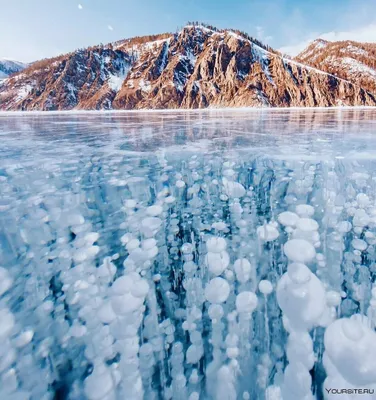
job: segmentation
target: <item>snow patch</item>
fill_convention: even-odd
[[[110,89],[116,92],[120,90],[122,86],[124,81],[128,75],[130,69],[130,65],[128,66],[123,68],[123,69],[118,75],[112,74],[109,77],[108,81],[108,85]]]
[[[368,56],[368,52],[360,48],[353,45],[349,45],[345,48],[339,51],[343,53],[350,52],[357,55]]]
[[[151,86],[150,81],[146,81],[143,79],[141,79],[139,83],[139,86],[143,92],[150,92],[151,90]]]
[[[367,66],[361,62],[350,57],[345,57],[341,60],[341,64],[346,67],[346,69],[352,73],[361,74],[366,74],[370,75],[375,78],[376,78],[376,70],[371,68]]]
[[[16,102],[22,101],[23,100],[29,95],[33,88],[33,85],[29,84],[27,84],[18,89],[17,94],[15,101]]]

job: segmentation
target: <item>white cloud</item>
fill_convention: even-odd
[[[82,10],[83,8],[84,7],[80,4],[78,4],[78,9]]]
[[[111,31],[115,30],[114,29],[111,25],[108,25],[108,29]]]
[[[261,26],[256,26],[256,39],[257,39],[266,44],[270,44],[269,43],[273,38],[272,36],[268,35],[265,34],[265,31],[263,27]]]
[[[303,50],[314,40],[320,38],[330,41],[336,41],[351,40],[361,42],[376,42],[376,23],[371,23],[371,24],[357,28],[352,30],[335,32],[335,31],[318,34],[312,33],[306,36],[304,40],[280,48],[279,50],[283,53],[288,54],[294,56],[298,54]]]

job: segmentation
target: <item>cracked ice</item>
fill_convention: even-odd
[[[87,399],[91,400],[192,399],[237,399],[298,400],[339,398],[330,389],[376,389],[376,287],[373,283],[376,271],[376,162],[370,157],[354,158],[353,150],[338,158],[339,141],[334,136],[320,140],[298,137],[287,144],[285,138],[277,137],[280,151],[271,153],[258,136],[250,147],[245,129],[266,116],[240,117],[220,121],[224,128],[244,131],[239,146],[236,137],[217,138],[218,121],[209,115],[206,126],[199,114],[187,118],[166,113],[162,133],[157,113],[146,117],[118,116],[60,116],[56,120],[28,117],[6,117],[0,168],[0,360],[0,399]],[[157,135],[178,130],[181,124],[185,139],[178,133],[162,149]],[[340,399],[355,399],[347,391]],[[196,138],[186,141],[196,128]],[[372,394],[363,394],[362,399],[372,399]]]

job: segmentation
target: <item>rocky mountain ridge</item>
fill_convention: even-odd
[[[17,61],[6,59],[0,59],[0,80],[6,79],[7,78],[11,75],[19,72],[27,68],[28,64],[27,64]]]
[[[285,57],[268,47],[238,31],[222,30],[200,25],[187,25],[179,33],[157,35],[150,37],[125,40],[105,46],[98,46],[79,50],[53,59],[36,62],[28,68],[0,83],[0,110],[60,110],[83,109],[88,110],[111,109],[159,109],[223,107],[265,107],[361,105],[376,105],[376,98],[373,93],[365,90],[355,83]]]
[[[340,41],[330,42],[322,39],[318,39],[313,42],[302,52],[295,58],[300,62],[315,67],[356,84],[368,91],[376,94],[376,43],[363,43],[352,41]]]

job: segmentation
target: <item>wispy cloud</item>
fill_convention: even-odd
[[[266,35],[265,32],[264,28],[261,26],[257,26],[256,29],[256,38],[261,41],[267,44],[272,40],[273,40],[273,37],[270,35]]]
[[[80,4],[78,4],[78,9],[82,10],[83,8],[84,7]]]

